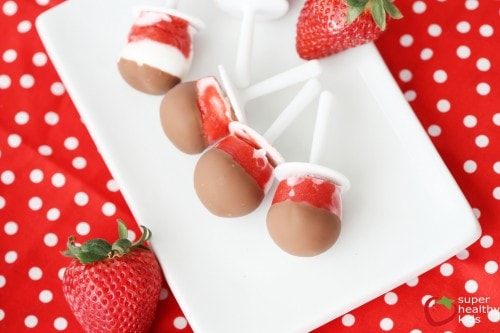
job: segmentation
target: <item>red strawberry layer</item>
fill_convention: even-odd
[[[325,209],[338,216],[341,217],[341,198],[340,189],[332,182],[322,179],[314,177],[291,177],[281,181],[278,185],[272,202],[273,204],[285,201],[291,201],[310,204],[315,207]]]
[[[141,24],[134,24],[129,32],[128,41],[131,42],[139,41],[144,39],[148,39],[156,41],[160,43],[167,44],[177,48],[187,58],[189,58],[192,47],[192,40],[188,30],[189,28],[189,24],[186,20],[171,15],[163,14],[158,15],[163,15],[164,19],[153,20],[151,24],[147,25]],[[142,12],[137,20],[141,20],[143,15],[151,15],[151,12]]]
[[[229,134],[228,124],[233,120],[232,118],[232,111],[230,106],[223,96],[220,86],[216,79],[212,77],[207,77],[197,81],[197,85],[198,97],[197,104],[201,117],[203,131],[207,144],[210,145]]]
[[[233,135],[229,135],[217,143],[215,147],[224,151],[230,155],[249,175],[255,179],[260,188],[266,193],[273,176],[273,167],[266,156],[266,150],[254,146],[248,142]]]

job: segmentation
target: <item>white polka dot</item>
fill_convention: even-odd
[[[60,210],[56,208],[50,208],[47,212],[46,216],[49,221],[53,221],[57,220],[60,216]]]
[[[412,73],[411,71],[407,69],[404,69],[399,72],[399,78],[404,82],[408,82],[412,80]]]
[[[54,247],[58,242],[58,238],[56,234],[52,233],[47,233],[44,237],[44,244],[49,247]]]
[[[55,187],[59,188],[65,185],[66,181],[66,180],[65,176],[61,173],[56,173],[52,176],[51,181],[52,185]]]
[[[59,331],[62,331],[67,329],[68,323],[66,319],[62,317],[59,317],[54,320],[54,324],[53,324],[55,329]]]
[[[464,117],[463,122],[464,126],[469,127],[467,128],[472,128],[476,126],[477,124],[477,118],[475,116],[471,115],[468,115]]]
[[[469,10],[474,10],[478,8],[479,4],[478,0],[465,0],[465,8]]]
[[[447,75],[446,71],[439,69],[441,70],[436,70],[433,75],[433,78],[435,82],[440,83],[444,83],[447,79]]]
[[[475,293],[478,289],[478,283],[474,280],[468,280],[465,284],[465,290],[469,293]]]
[[[476,67],[481,71],[487,71],[491,68],[491,64],[489,60],[486,58],[479,58],[476,63]]]
[[[481,82],[476,86],[476,90],[479,95],[485,96],[489,94],[491,90],[491,88],[489,84],[485,82]]]
[[[500,321],[500,310],[496,309],[493,309],[488,312],[487,317],[490,322],[497,323]]]
[[[20,111],[17,113],[16,114],[14,119],[15,121],[18,125],[25,125],[29,120],[29,114],[25,111]]]
[[[422,1],[415,1],[412,6],[412,8],[413,12],[417,14],[421,14],[425,12],[427,7],[426,8],[426,3]]]
[[[107,183],[106,185],[107,189],[111,192],[115,192],[119,191],[119,186],[115,179],[110,179]]]
[[[389,318],[385,318],[380,321],[380,328],[384,331],[388,331],[392,330],[392,329],[394,325],[393,320]]]
[[[427,130],[429,135],[433,137],[436,137],[440,135],[442,131],[440,126],[433,124],[435,125],[430,125]]]
[[[52,301],[53,297],[53,293],[49,290],[42,290],[39,294],[39,300],[43,303],[48,303]]]
[[[167,289],[163,288],[161,288],[159,298],[160,300],[164,300],[167,299],[167,298],[169,294]]]
[[[84,236],[88,234],[90,231],[90,225],[86,222],[82,222],[84,221],[80,222],[79,222],[76,227],[76,232],[80,235]]]
[[[76,169],[83,169],[86,167],[87,163],[86,159],[84,157],[78,156],[72,160],[72,166]]]
[[[480,148],[483,148],[488,146],[489,142],[489,138],[485,135],[478,135],[475,140],[475,144]]]
[[[128,236],[127,238],[132,242],[134,242],[135,241],[137,236],[136,237],[136,233],[132,230],[128,230]]]
[[[76,192],[74,199],[75,203],[79,206],[84,206],[88,204],[89,200],[89,198],[87,194],[83,192],[78,192],[77,194]]]
[[[176,317],[173,322],[174,327],[178,329],[183,329],[187,327],[187,320],[183,317],[179,317],[181,316],[177,317]]]
[[[419,282],[419,278],[417,277],[415,278],[410,280],[405,283],[410,287],[414,287],[417,286]]]
[[[493,198],[497,200],[500,200],[500,187],[495,187],[493,191]]]
[[[18,9],[17,3],[14,1],[6,1],[3,6],[2,9],[3,13],[7,16],[12,16],[16,14]]]
[[[8,49],[3,53],[2,58],[6,63],[10,63],[14,62],[17,58],[17,51],[13,49]]]
[[[6,170],[1,173],[0,178],[1,182],[5,185],[9,185],[13,183],[15,180],[15,173],[10,170]]]
[[[436,106],[437,106],[438,111],[443,112],[447,112],[450,110],[451,106],[450,102],[446,99],[442,99],[438,101]]]
[[[20,22],[17,27],[17,31],[20,33],[26,33],[30,31],[32,27],[32,23],[31,22],[27,20],[24,20]]]
[[[39,183],[43,180],[44,176],[43,171],[39,169],[33,169],[30,173],[29,177],[32,183]]]
[[[21,137],[17,134],[10,134],[7,139],[8,145],[12,148],[17,148],[21,145],[22,141]]]
[[[5,260],[5,262],[10,264],[15,262],[17,260],[18,256],[17,252],[12,250],[7,252],[6,253],[4,258]]]
[[[461,316],[460,322],[461,322],[463,326],[470,328],[474,326],[475,324],[475,317],[472,315],[469,314]]]
[[[341,321],[344,326],[349,327],[353,326],[355,322],[355,317],[351,314],[346,314],[342,316]]]
[[[433,55],[433,50],[429,48],[425,48],[421,51],[420,56],[420,58],[425,61],[425,60],[429,60]]]
[[[30,74],[25,74],[20,77],[20,82],[19,80],[21,87],[22,87],[27,89],[32,88],[35,82],[35,81],[34,77]]]
[[[18,225],[17,223],[13,221],[8,221],[10,222],[5,223],[4,228],[4,232],[8,235],[13,235],[17,233],[18,231]]]
[[[454,270],[454,269],[452,265],[448,263],[445,263],[440,266],[440,272],[442,275],[447,277],[452,275]]]
[[[38,322],[38,318],[36,316],[32,315],[28,315],[25,319],[24,322],[25,326],[29,328],[33,328],[37,326]]]
[[[65,139],[64,143],[64,147],[69,150],[74,150],[79,146],[79,142],[77,138],[73,137],[69,137]]]
[[[0,275],[0,288],[3,288],[6,284],[6,278],[2,275]],[[1,317],[0,319],[1,321]]]
[[[489,274],[493,274],[497,272],[498,270],[498,263],[492,260],[486,263],[484,267],[485,271]]]
[[[498,161],[494,163],[493,168],[494,172],[498,174],[500,174],[500,161]]]
[[[66,268],[64,267],[63,267],[59,269],[58,272],[58,277],[61,281],[63,279]]]
[[[46,113],[44,117],[45,122],[49,125],[56,125],[59,121],[59,116],[56,112],[52,111],[50,111]]]
[[[487,24],[483,24],[479,29],[479,32],[481,36],[486,37],[490,37],[492,36],[494,31],[492,26]]]
[[[428,31],[427,29],[429,35],[433,37],[437,37],[441,35],[442,31],[442,29],[440,25],[436,24],[431,24],[430,26],[429,24]]]
[[[102,209],[102,213],[106,216],[110,216],[114,215],[116,211],[116,207],[113,203],[107,202],[103,204]]]
[[[462,21],[458,23],[456,27],[457,31],[461,33],[466,33],[470,31],[471,27],[470,23],[466,21]]]
[[[65,90],[65,89],[64,85],[60,82],[56,82],[52,84],[50,88],[51,93],[56,96],[60,96],[64,94]]]
[[[402,36],[401,35],[400,42],[401,46],[406,47],[408,47],[412,45],[414,40],[412,35],[406,34]]]
[[[39,154],[43,156],[48,156],[52,155],[53,151],[51,147],[47,145],[41,145],[38,149]]]
[[[33,55],[32,60],[33,64],[38,67],[42,67],[43,66],[47,63],[48,59],[47,55],[45,53],[41,52],[38,52]]]
[[[36,281],[41,279],[43,274],[42,270],[38,267],[34,266],[35,267],[30,268],[28,272],[29,278]]]
[[[41,6],[45,6],[48,5],[50,0],[36,0],[36,3]]]
[[[0,89],[6,89],[10,87],[11,85],[11,79],[8,75],[4,74],[0,74]]]
[[[464,171],[468,173],[474,173],[477,169],[477,163],[475,161],[471,160],[467,160],[464,164],[463,167]]]
[[[470,57],[471,53],[471,51],[469,47],[464,45],[462,45],[458,47],[456,51],[457,56],[462,59],[466,59]]]
[[[38,211],[43,206],[43,202],[41,198],[37,196],[33,196],[35,197],[30,198],[28,202],[28,205],[30,209],[34,211]]]
[[[5,197],[4,199],[1,195],[0,197],[0,209],[3,209],[5,207],[6,203]]]
[[[405,99],[409,102],[410,102],[415,100],[417,96],[416,92],[413,90],[409,90],[404,93],[404,95]]]
[[[456,256],[458,259],[463,260],[467,259],[469,256],[469,251],[467,249],[463,249],[465,250],[460,251]]]
[[[492,120],[495,125],[500,126],[500,113],[497,113],[493,115]]]
[[[480,218],[481,214],[480,210],[476,208],[473,208],[472,210],[475,217],[478,219]]]
[[[389,305],[393,305],[397,303],[398,299],[398,297],[396,293],[392,292],[389,292],[384,295],[384,299],[385,303]]]

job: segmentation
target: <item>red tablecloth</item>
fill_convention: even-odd
[[[410,104],[469,201],[482,226],[483,234],[479,241],[439,266],[359,308],[319,328],[316,332],[371,332],[382,331],[405,332],[500,332],[500,274],[497,267],[500,262],[500,82],[500,0],[401,0],[396,1],[406,18],[390,22],[389,29],[376,44]],[[139,231],[129,210],[45,52],[34,26],[36,16],[62,0],[1,0],[0,12],[0,332],[81,332],[61,292],[61,277],[68,260],[58,253],[64,249],[67,235],[75,234],[80,238],[102,236],[114,240],[118,216],[128,222],[135,233]],[[174,332],[191,330],[168,286],[164,282],[153,332]],[[462,306],[462,313],[456,314],[442,306],[432,308],[431,318],[427,318],[424,304],[432,297],[446,296]],[[440,317],[453,316],[452,320],[440,326],[432,325]]]

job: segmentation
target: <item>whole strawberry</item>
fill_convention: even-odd
[[[156,308],[159,298],[162,280],[160,267],[152,251],[141,244],[150,238],[151,232],[142,225],[143,235],[137,242],[133,243],[127,239],[128,230],[123,221],[118,220],[119,239],[112,244],[102,239],[89,240],[80,246],[76,246],[74,236],[69,237],[66,251],[64,255],[74,258],[66,269],[63,278],[63,292],[76,318],[86,332],[91,333],[111,332],[116,333],[136,333],[147,332],[150,328],[155,315]]]
[[[386,12],[392,18],[398,19],[402,18],[402,14],[393,3],[394,0],[307,0],[298,17],[296,40],[296,49],[300,57],[307,60],[323,58],[350,48],[373,41],[378,38],[387,25]]]

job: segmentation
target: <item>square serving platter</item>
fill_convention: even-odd
[[[135,7],[141,5],[163,5],[163,1],[142,0],[70,0],[39,15],[36,25],[46,49],[83,120],[138,222],[150,228],[154,235],[151,242],[162,266],[169,285],[191,326],[197,332],[302,332],[309,331],[420,275],[473,243],[480,235],[480,227],[469,205],[405,99],[373,44],[364,45],[321,60],[323,71],[319,78],[323,88],[331,91],[337,97],[338,109],[334,111],[321,163],[345,174],[351,182],[351,189],[343,194],[343,220],[341,237],[331,249],[317,257],[303,258],[287,255],[275,245],[266,230],[265,218],[272,196],[272,190],[258,209],[244,218],[226,219],[213,216],[198,202],[193,185],[193,171],[199,156],[186,155],[175,149],[162,132],[159,117],[160,96],[147,95],[134,90],[122,81],[116,66],[119,54],[126,42]],[[185,81],[212,75],[218,76],[217,66],[222,63],[232,76],[241,22],[218,9],[214,1],[180,0],[177,8],[203,20],[207,27],[195,35],[193,65]],[[295,51],[295,25],[303,1],[291,1],[289,12],[280,20],[256,22],[251,67],[252,82],[259,81],[303,63]],[[307,161],[317,107],[314,103],[273,143],[288,161]],[[298,84],[248,103],[246,111],[249,125],[263,132],[303,85]]]

